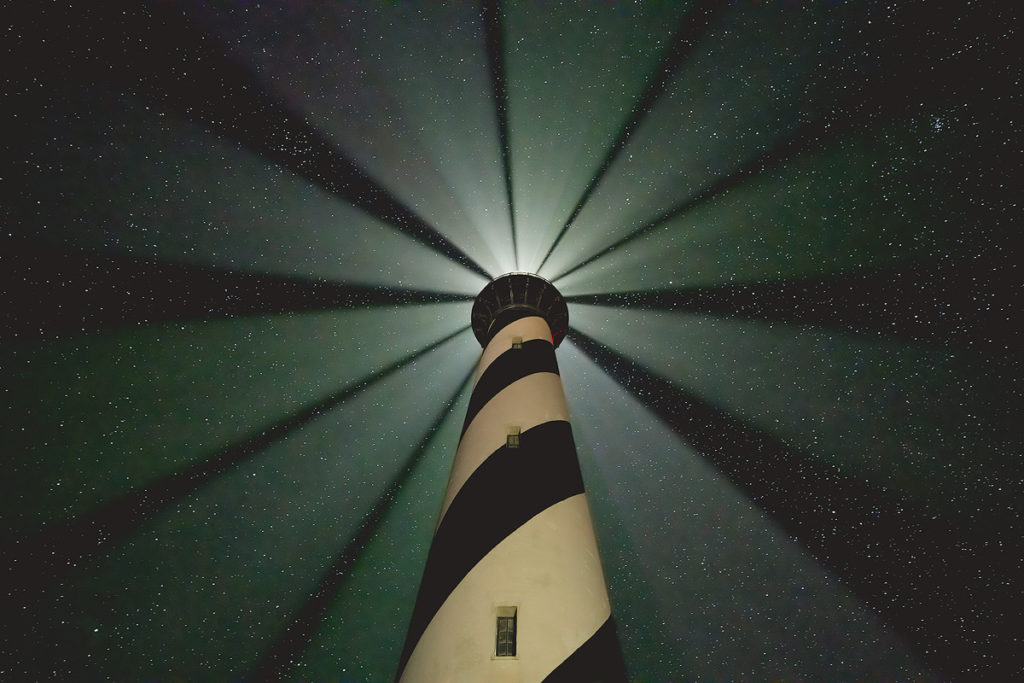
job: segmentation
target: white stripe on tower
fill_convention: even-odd
[[[496,318],[502,329],[488,333],[456,458],[399,667],[399,678],[406,681],[538,681],[623,680],[624,674],[588,505],[586,500],[554,352],[549,313],[543,309],[509,311],[500,304],[490,307],[489,326]],[[505,278],[530,278],[554,293],[564,310],[564,303],[551,286],[535,276],[511,275],[492,282],[478,298],[478,303]],[[474,306],[474,329],[478,322]]]

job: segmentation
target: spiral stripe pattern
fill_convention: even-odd
[[[479,680],[497,681],[624,680],[625,674],[614,626],[548,324],[539,316],[513,319],[488,342],[482,355],[440,521],[433,540],[396,678],[406,681]],[[515,655],[495,651],[496,616],[516,614]]]

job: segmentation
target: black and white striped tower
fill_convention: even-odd
[[[622,681],[626,676],[611,616],[611,611],[554,351],[566,334],[569,311],[560,293],[548,281],[531,274],[511,273],[490,282],[477,297],[472,310],[472,328],[484,349],[477,369],[476,381],[399,666],[398,679],[411,682],[450,681]]]

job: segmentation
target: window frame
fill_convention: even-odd
[[[496,612],[494,649],[493,654],[494,658],[507,659],[517,658],[518,654],[517,640],[518,634],[518,606],[498,606]]]

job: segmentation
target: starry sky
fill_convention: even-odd
[[[552,280],[569,301],[570,331],[557,354],[629,676],[639,681],[766,679],[1010,679],[1024,670],[1021,585],[1021,258],[1012,236],[1019,229],[1021,67],[1011,56],[1020,23],[1009,3],[863,2],[493,3],[156,2],[4,5],[0,276],[0,428],[4,614],[0,675],[13,679],[388,680],[394,675],[462,422],[480,349],[468,326],[472,299],[490,278],[518,269]]]

